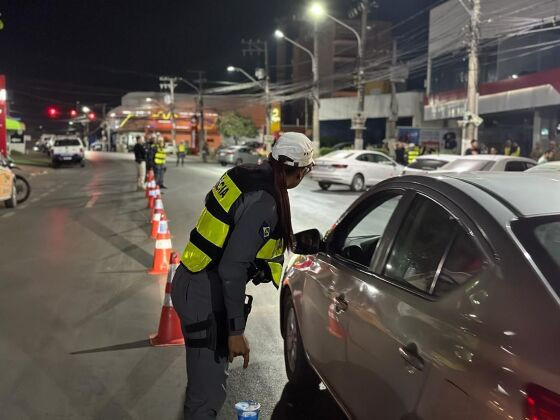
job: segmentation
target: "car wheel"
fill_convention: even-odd
[[[59,165],[56,161],[53,160],[51,163],[52,168],[56,169]]]
[[[82,159],[82,161],[80,161],[80,165],[82,169],[83,168],[85,167],[85,163]]]
[[[318,183],[321,189],[326,191],[327,190],[330,188],[331,184],[329,183],[324,182],[320,182]]]
[[[12,194],[10,198],[4,202],[6,207],[9,208],[15,208],[17,205],[17,191],[15,183],[15,180],[12,186]]]
[[[356,174],[353,178],[351,183],[350,188],[352,191],[357,192],[363,191],[365,184],[363,176],[360,174]]]
[[[227,166],[227,162],[220,162],[221,166],[225,166],[223,167]]]
[[[23,177],[19,175],[15,175],[16,193],[17,199],[17,203],[20,204],[27,200],[31,192],[31,188],[29,182]]]
[[[312,391],[317,390],[320,379],[308,362],[303,345],[296,316],[294,305],[290,294],[288,293],[284,300],[284,355],[286,372],[290,383],[303,391]]]
[[[243,164],[243,160],[241,159],[237,159],[235,163],[236,166],[238,166],[242,164]]]

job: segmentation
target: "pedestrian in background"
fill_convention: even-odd
[[[186,147],[184,142],[180,142],[177,146],[177,165],[178,167],[180,162],[182,167],[184,166],[184,161],[186,153]]]
[[[155,145],[155,140],[153,136],[148,137],[148,142],[146,145],[146,167],[147,171],[152,170],[154,169],[154,165]]]
[[[405,158],[405,147],[403,143],[399,141],[396,146],[395,153],[395,160],[398,164],[405,165],[407,164]]]
[[[515,142],[508,138],[506,141],[504,149],[504,155],[509,156],[520,156],[521,152],[519,145]]]
[[[145,142],[141,136],[136,136],[136,143],[133,149],[135,157],[135,161],[137,165],[137,190],[145,190],[146,164],[146,150],[143,144]]]
[[[554,150],[552,149],[548,149],[538,160],[538,164],[541,164],[549,162],[554,160]]]
[[[313,167],[313,143],[302,133],[288,132],[279,137],[266,162],[260,165],[240,165],[227,172],[207,195],[204,209],[186,247],[173,280],[172,297],[173,305],[181,319],[186,348],[187,386],[184,410],[185,420],[215,419],[226,399],[226,385],[228,365],[236,356],[243,356],[243,368],[248,367],[250,348],[244,333],[252,297],[246,304],[246,284],[252,280],[255,284],[271,282],[278,288],[282,275],[283,255],[286,249],[293,249],[294,237],[292,230],[288,190],[297,187]]]
[[[497,148],[492,146],[490,150],[490,154],[493,155],[498,155],[498,151]]]
[[[157,141],[155,149],[154,158],[154,172],[156,183],[160,188],[164,189],[168,188],[164,184],[164,173],[166,169],[165,165],[166,161],[166,154],[164,148],[164,140],[161,136]]]
[[[479,142],[475,139],[472,139],[470,143],[470,148],[467,149],[465,153],[465,155],[476,155],[480,154],[480,149],[478,143]]]

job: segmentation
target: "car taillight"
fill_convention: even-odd
[[[529,420],[555,420],[560,418],[560,395],[557,394],[547,389],[535,384],[529,384],[527,387],[526,406],[527,416]]]
[[[346,164],[333,164],[331,165],[333,168],[340,169],[344,169],[348,167],[348,165]]]

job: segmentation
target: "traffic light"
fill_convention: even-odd
[[[73,109],[71,110],[70,111],[70,117],[73,118],[77,117],[78,112],[74,109]]]
[[[59,111],[56,107],[52,106],[50,106],[47,110],[48,116],[51,118],[57,118],[59,115]]]
[[[96,116],[97,115],[93,112],[89,112],[87,115],[88,119],[93,121],[94,119],[95,121]]]

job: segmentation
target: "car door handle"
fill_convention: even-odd
[[[422,371],[424,367],[424,362],[418,353],[418,349],[415,343],[411,343],[407,345],[399,347],[399,353],[404,360],[405,360],[407,364],[420,371]]]
[[[345,298],[343,294],[339,294],[341,295],[336,296],[335,301],[336,302],[335,307],[336,313],[340,313],[346,311],[348,308],[348,303]]]

